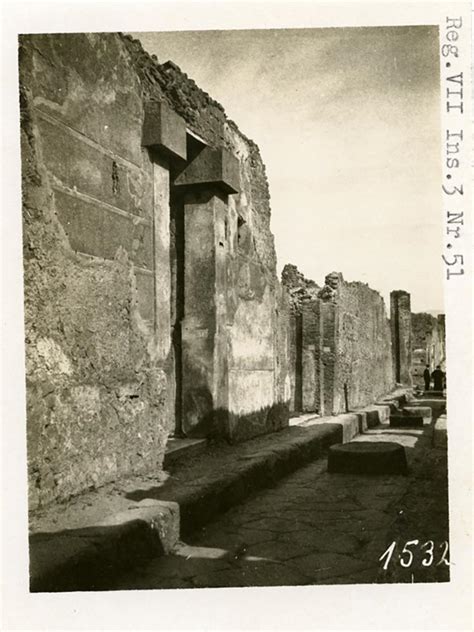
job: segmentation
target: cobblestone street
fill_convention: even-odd
[[[397,441],[406,447],[409,469],[409,476],[370,476],[326,473],[327,459],[320,459],[283,480],[278,485],[257,494],[196,533],[172,555],[157,559],[145,566],[119,577],[112,589],[131,589],[332,584],[449,581],[449,567],[442,559],[448,537],[447,473],[446,451],[431,446],[431,426],[425,421],[424,429],[395,430],[385,423],[359,436],[356,440]],[[392,555],[379,560],[392,542],[396,543]],[[406,548],[410,552],[402,553],[405,543],[418,539]]]

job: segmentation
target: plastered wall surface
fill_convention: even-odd
[[[141,147],[142,106],[139,81],[118,38],[83,35],[53,37],[29,36],[21,37],[20,64],[23,171],[24,265],[28,439],[30,506],[65,497],[123,474],[161,467],[171,410],[169,398],[169,331],[155,330],[154,273],[166,276],[167,270],[154,270],[152,246],[153,196],[153,167],[146,152]],[[159,308],[169,312],[169,304]]]

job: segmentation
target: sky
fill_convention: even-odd
[[[436,26],[393,27],[198,31],[136,33],[147,52],[156,54],[160,63],[171,59],[203,89],[223,105],[228,116],[236,122],[243,133],[258,144],[265,164],[270,187],[273,229],[280,272],[286,263],[294,263],[306,277],[322,286],[326,273],[340,271],[347,281],[363,281],[382,294],[388,307],[390,290],[403,289],[411,293],[413,311],[443,311],[442,227],[438,33]]]

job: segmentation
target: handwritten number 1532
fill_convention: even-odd
[[[403,568],[408,568],[412,565],[414,558],[413,552],[416,547],[420,548],[423,554],[421,562],[423,566],[428,567],[432,565],[435,559],[435,549],[441,549],[441,555],[439,560],[436,565],[444,564],[449,566],[449,562],[447,559],[448,550],[449,546],[447,541],[442,542],[437,548],[431,539],[420,545],[420,541],[416,539],[405,543],[401,552],[398,556],[400,564]],[[386,571],[397,546],[396,540],[388,547],[379,559],[379,561],[384,561],[383,568]]]

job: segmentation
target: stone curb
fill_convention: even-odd
[[[447,441],[448,443],[447,434],[447,418],[445,414],[442,414],[436,421],[433,428],[432,443],[433,447],[435,447],[443,449],[447,449]]]
[[[30,556],[30,592],[76,591],[81,590],[97,590],[106,585],[111,576],[119,570],[129,567],[134,562],[169,553],[179,541],[179,507],[176,503],[161,501],[144,501],[138,506],[110,516],[96,526],[51,533],[39,533],[29,536]]]
[[[38,533],[30,536],[30,592],[49,592],[105,589],[114,573],[131,567],[138,562],[169,553],[179,543],[179,538],[187,535],[246,498],[251,494],[272,485],[282,478],[326,454],[331,445],[348,442],[368,427],[372,427],[387,419],[390,409],[386,406],[369,406],[361,411],[337,416],[302,429],[284,443],[257,449],[255,453],[240,458],[235,466],[217,474],[213,479],[205,481],[202,485],[176,492],[170,500],[144,500],[127,510],[110,516],[96,526],[51,533]]]
[[[246,498],[252,493],[267,487],[326,453],[330,446],[343,441],[343,433],[341,424],[330,422],[305,429],[305,437],[296,437],[283,446],[265,449],[246,459],[238,469],[223,474],[212,481],[204,488],[189,491],[176,499],[180,506],[181,518],[181,535],[187,535]]]

